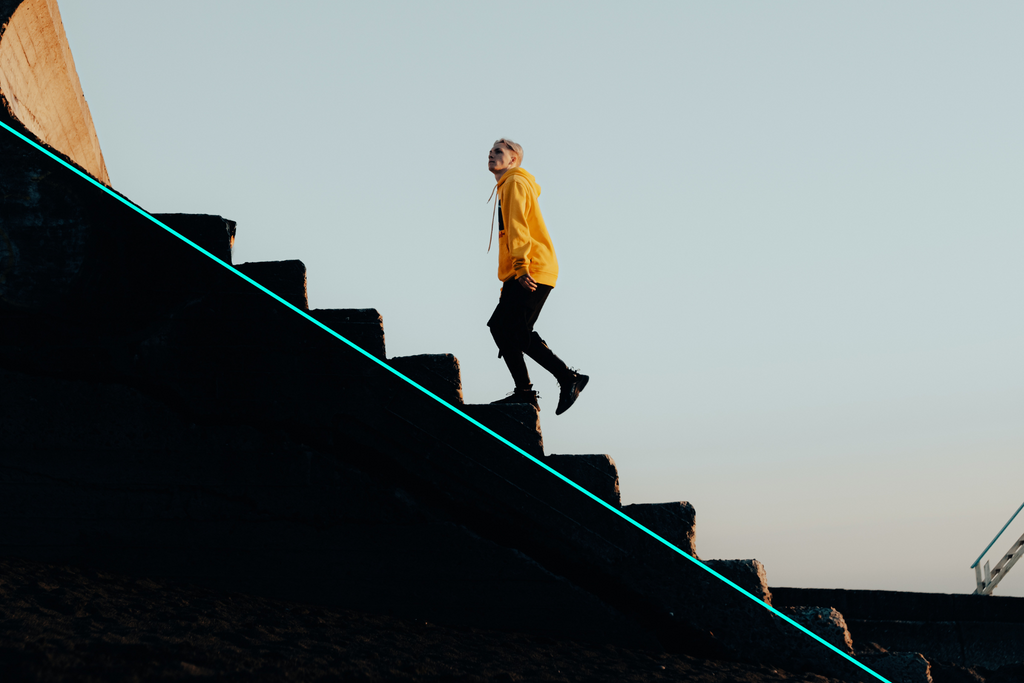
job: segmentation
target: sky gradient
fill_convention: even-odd
[[[486,152],[503,135],[525,146],[524,165],[542,186],[541,206],[557,251],[562,273],[536,328],[560,356],[593,378],[576,407],[556,418],[557,384],[534,365],[547,453],[609,453],[618,464],[624,503],[688,500],[697,508],[697,549],[702,558],[756,558],[765,563],[770,585],[972,592],[971,563],[1024,499],[1024,322],[1020,186],[1024,180],[1024,96],[1016,84],[1024,62],[1019,36],[1024,6],[1013,2],[709,3],[518,3],[522,11],[470,2],[270,2],[223,0],[141,3],[124,0],[61,0],[65,27],[114,187],[151,212],[216,213],[239,222],[234,262],[299,258],[306,263],[312,308],[376,307],[383,315],[389,356],[452,352],[460,359],[467,402],[495,401],[513,388],[485,325],[498,296],[495,253],[486,254],[490,215]],[[995,593],[1024,596],[1024,569],[1016,568]],[[994,547],[992,563],[1024,530],[1021,517]]]

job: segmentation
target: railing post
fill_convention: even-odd
[[[981,560],[1002,534],[1007,529],[1024,507],[1024,502],[1022,504],[978,557],[971,567],[975,570],[977,587],[974,594],[983,595],[989,595],[1004,574],[1024,553],[1024,536],[1018,541],[1007,555],[998,563],[995,571],[999,576],[993,583],[989,563],[985,561],[983,577],[979,565]]]

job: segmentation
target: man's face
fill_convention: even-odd
[[[495,145],[490,151],[488,155],[488,169],[491,173],[506,171],[514,167],[516,160],[513,152],[504,146],[499,145]]]

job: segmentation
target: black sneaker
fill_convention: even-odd
[[[589,381],[589,376],[581,374],[576,371],[572,371],[572,375],[559,382],[560,386],[560,392],[558,405],[555,414],[559,415],[567,411],[575,402]]]
[[[533,390],[521,390],[517,389],[504,398],[491,403],[492,405],[513,404],[527,404],[532,405],[535,409],[539,410],[539,405],[538,400],[539,396],[537,391]]]

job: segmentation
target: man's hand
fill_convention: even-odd
[[[522,287],[532,292],[537,290],[537,284],[535,280],[528,274],[518,277],[517,281],[522,285]]]

